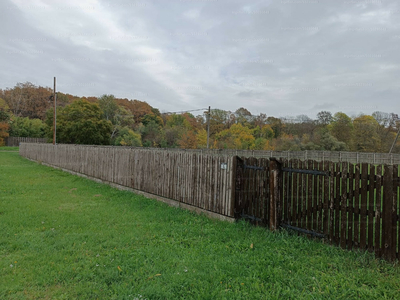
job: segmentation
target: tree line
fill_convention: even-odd
[[[117,98],[112,95],[103,95],[99,97],[80,97],[58,92],[57,97],[57,143],[108,145],[119,145],[141,147],[183,148],[188,149],[207,148],[207,123],[209,117],[210,148],[221,149],[286,150],[292,151],[311,150],[374,152],[388,152],[396,136],[400,123],[397,114],[377,111],[370,115],[349,116],[342,112],[332,113],[328,111],[319,112],[315,120],[303,114],[292,119],[278,118],[261,113],[253,115],[247,109],[242,107],[233,112],[219,109],[212,109],[209,116],[206,112],[196,116],[190,113],[162,113],[144,101]],[[53,121],[53,93],[52,88],[37,86],[28,81],[0,91],[0,145],[6,136],[27,137],[46,137],[52,141]],[[392,152],[400,152],[400,143],[399,141]]]

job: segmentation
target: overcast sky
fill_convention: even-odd
[[[29,81],[37,85],[52,87],[53,77],[57,77],[58,91],[80,96],[99,96],[113,93],[116,97],[143,100],[163,112],[199,109],[209,107],[233,111],[244,106],[254,114],[265,113],[269,116],[281,117],[305,114],[314,119],[320,110],[341,111],[351,115],[378,111],[400,113],[400,6],[398,0],[347,0],[343,1],[303,0],[256,1],[234,0],[143,0],[139,1],[119,0],[114,1],[92,0],[0,0],[0,88],[12,87],[18,82]]]

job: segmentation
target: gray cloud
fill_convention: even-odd
[[[398,53],[400,42],[399,18],[400,8],[396,1],[254,1],[194,1],[173,0],[164,2],[155,0],[110,2],[98,0],[59,2],[44,0],[7,0],[0,3],[1,11],[5,12],[1,20],[0,73],[0,88],[11,87],[18,82],[30,81],[41,86],[51,86],[53,76],[57,76],[58,86],[61,91],[84,96],[99,96],[105,93],[124,98],[144,100],[163,111],[179,111],[207,107],[233,110],[245,106],[255,115],[261,112],[276,116],[307,114],[313,118],[319,110],[342,111],[348,113],[371,113],[375,111],[398,112],[400,60]]]

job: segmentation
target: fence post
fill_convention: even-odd
[[[270,161],[270,207],[269,226],[270,230],[274,231],[279,228],[281,217],[281,194],[280,192],[282,188],[282,180],[281,176],[282,174],[281,169],[281,165],[275,158],[271,158]]]
[[[393,196],[393,165],[384,165],[383,186],[383,194],[382,223],[382,242],[383,254],[384,258],[390,261],[395,259],[396,255],[396,245],[392,243],[397,239],[393,239],[393,232],[392,223],[392,217],[398,212],[393,212],[393,201],[398,201]]]
[[[233,218],[235,217],[235,212],[236,206],[235,208],[236,202],[236,181],[237,161],[237,156],[231,156],[232,161],[231,178],[231,187],[232,185],[231,194],[231,203],[230,207],[229,216]]]

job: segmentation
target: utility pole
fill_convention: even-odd
[[[209,149],[209,144],[210,128],[210,106],[209,106],[207,114],[207,149]]]
[[[56,96],[57,98],[56,91],[56,77],[54,77],[54,88],[53,93],[54,103],[54,107],[53,124],[53,145],[57,144],[56,143]]]

